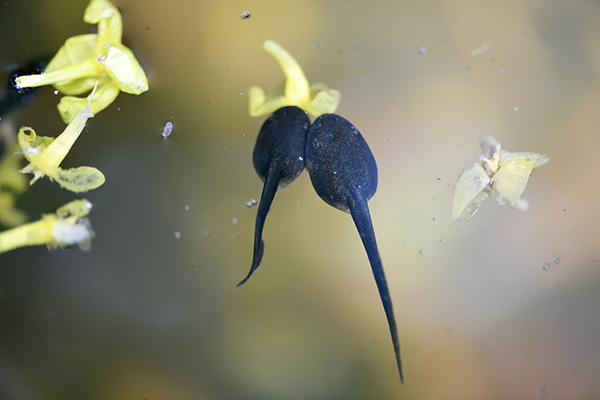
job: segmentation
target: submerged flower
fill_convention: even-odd
[[[89,102],[84,109],[79,110],[60,136],[56,138],[51,137],[37,136],[34,130],[29,127],[22,127],[18,134],[18,141],[24,155],[30,163],[19,172],[24,173],[33,173],[34,177],[30,182],[30,186],[43,176],[48,176],[50,180],[56,181],[65,189],[75,192],[85,192],[101,186],[105,181],[104,175],[97,168],[85,167],[73,168],[66,170],[60,168],[61,163],[81,133],[88,118],[94,117],[90,110]]]
[[[545,165],[551,159],[544,154],[540,154],[528,152],[508,152],[501,149],[501,145],[492,136],[480,137],[480,144],[482,148],[482,152],[478,160],[463,170],[456,183],[453,198],[452,221],[463,220],[470,218],[476,213],[482,201],[487,199],[490,193],[502,205],[509,205],[521,211],[528,211],[529,203],[521,197],[527,184],[532,169]]]
[[[138,95],[148,90],[147,77],[130,49],[122,44],[122,18],[116,7],[106,0],[91,0],[84,14],[84,21],[91,24],[98,24],[98,33],[73,36],[67,40],[47,66],[43,74],[23,76],[16,79],[17,86],[23,88],[52,84],[60,92],[67,95],[61,99],[58,108],[64,123],[70,123],[78,109],[83,108],[89,99],[73,97],[89,91],[94,87],[95,82],[99,80],[99,85],[90,107],[93,114],[97,114],[113,102],[120,91]]]
[[[0,232],[0,254],[21,247],[47,244],[46,245],[51,249],[59,246],[66,247],[77,245],[83,250],[90,250],[94,236],[95,236],[88,219],[84,218],[90,211],[93,205],[88,201],[84,199],[71,202],[59,208],[55,214],[43,215],[39,221],[26,224],[6,231]]]
[[[251,86],[248,91],[249,105],[249,115],[256,116],[271,114],[279,108],[287,106],[296,106],[315,117],[325,113],[333,113],[339,104],[341,96],[340,92],[329,88],[321,83],[310,86],[299,64],[293,56],[277,43],[268,39],[263,45],[263,49],[270,53],[278,62],[286,78],[284,93],[267,99],[264,91],[258,86]]]

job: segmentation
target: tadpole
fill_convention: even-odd
[[[335,114],[323,114],[315,120],[308,132],[306,151],[306,166],[314,188],[320,198],[333,207],[351,214],[368,256],[387,319],[392,340],[401,381],[403,382],[403,376],[398,335],[390,295],[377,245],[367,202],[376,192],[378,176],[376,162],[366,142],[360,133],[349,121]]]

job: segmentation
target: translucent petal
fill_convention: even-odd
[[[524,191],[526,186],[532,169],[544,165],[549,161],[549,157],[544,154],[539,154],[527,152],[512,153],[506,152],[501,152],[500,157],[500,167],[497,173],[493,177],[492,195],[496,198],[499,203],[503,205],[507,204],[514,206]]]
[[[78,193],[84,192],[95,189],[102,185],[105,181],[105,176],[97,169],[92,167],[82,166],[84,167],[72,168],[67,170],[59,169],[54,175],[49,177],[54,180],[67,190]]]
[[[326,113],[333,113],[337,108],[340,102],[341,98],[341,93],[336,90],[331,89],[327,90],[322,90],[315,95],[314,99],[310,103],[310,111],[307,112],[316,117]]]
[[[117,97],[120,91],[114,82],[110,81],[107,81],[103,84],[99,85],[90,103],[90,112],[95,115],[110,105]],[[85,98],[82,98],[70,96],[64,96],[60,101],[57,107],[64,122],[68,124],[72,121],[78,111],[84,108],[87,104],[91,95]]]
[[[490,179],[485,170],[480,163],[477,161],[465,168],[464,168],[459,177],[455,186],[453,197],[452,216],[452,221],[463,220],[472,217],[476,212],[484,199],[488,197],[484,190],[489,183]]]
[[[112,78],[120,89],[124,92],[132,94],[140,94],[148,90],[148,81],[146,76],[131,50],[124,46],[109,46],[105,60],[100,61],[104,64],[106,73]]]
[[[95,58],[97,43],[97,34],[85,34],[83,35],[79,35],[68,38],[48,64],[45,70],[46,73],[52,72],[63,68],[70,65],[76,64]]]

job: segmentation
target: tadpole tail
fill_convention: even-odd
[[[397,365],[401,381],[403,384],[403,373],[400,352],[400,346],[394,314],[391,299],[380,256],[378,250],[369,210],[366,199],[358,199],[358,196],[353,196],[354,198],[350,200],[350,211],[368,256],[376,283],[387,319],[395,353]]]
[[[278,189],[280,180],[278,174],[271,169],[270,169],[265,180],[261,197],[257,212],[255,227],[254,247],[252,263],[249,273],[247,275],[236,287],[242,286],[251,276],[259,266],[262,260],[264,249],[264,242],[262,239],[262,235],[265,222],[267,216],[276,193]]]

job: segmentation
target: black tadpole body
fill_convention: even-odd
[[[255,226],[254,251],[251,268],[248,274],[237,286],[238,287],[245,283],[259,266],[262,259],[264,248],[264,243],[262,239],[262,234],[265,221],[275,195],[278,189],[285,187],[299,177],[305,166],[305,159],[306,138],[310,122],[305,112],[298,107],[290,106],[279,109],[265,121],[259,133],[253,153],[253,162],[256,172],[264,182],[263,190],[258,208]]]
[[[306,166],[317,194],[329,205],[351,214],[366,250],[387,318],[395,352],[396,359],[401,381],[403,380],[399,341],[391,300],[378,249],[367,202],[376,193],[377,183],[377,168],[375,160],[366,142],[360,133],[349,121],[335,114],[324,114],[315,120],[308,133],[306,152]]]

